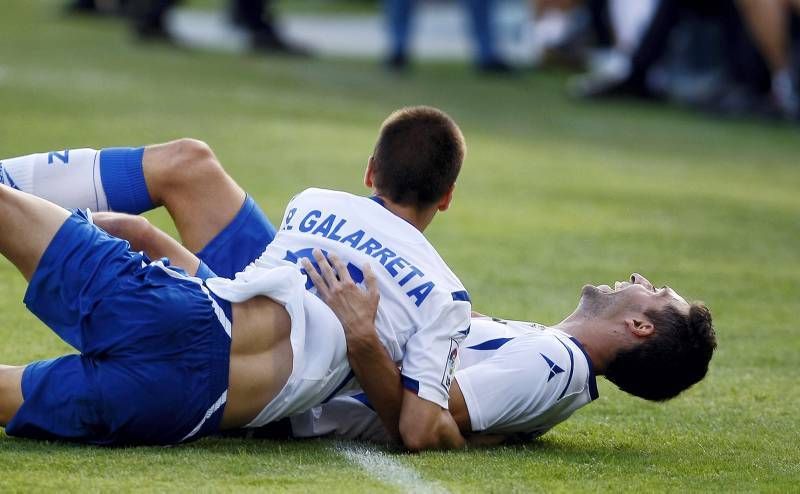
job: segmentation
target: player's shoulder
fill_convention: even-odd
[[[597,387],[591,359],[579,340],[556,329],[548,328],[540,332],[527,334],[521,337],[521,341],[530,340],[534,346],[534,355],[531,360],[536,361],[541,369],[547,373],[547,383],[554,382],[558,400],[568,396],[582,393],[588,390],[593,400],[597,397]]]
[[[533,379],[542,380],[547,384],[552,384],[562,388],[571,386],[573,380],[585,382],[590,365],[586,356],[569,336],[562,332],[551,328],[542,327],[538,330],[528,331],[515,335],[505,344],[500,357],[514,362],[514,366],[522,373]]]

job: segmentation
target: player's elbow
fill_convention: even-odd
[[[432,431],[414,427],[403,428],[401,425],[400,434],[404,446],[409,450],[415,452],[438,448],[439,442]]]
[[[420,420],[420,417],[408,416],[401,416],[400,425],[400,436],[405,447],[410,451],[417,452],[434,449],[443,449],[448,443],[445,439],[445,431],[439,425],[439,420],[428,421]]]

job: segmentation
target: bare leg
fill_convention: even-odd
[[[772,73],[774,74],[788,67],[789,62],[788,37],[789,26],[788,21],[788,3],[784,0],[738,0],[739,7],[754,38]]]
[[[169,258],[172,265],[182,268],[190,275],[194,275],[197,271],[200,261],[197,257],[169,235],[155,227],[144,217],[120,213],[94,213],[93,217],[94,223],[112,235],[126,240],[130,243],[133,250],[145,252],[152,259],[158,259],[164,257]]]
[[[203,142],[191,139],[182,139],[168,143],[150,146],[145,149],[143,161],[144,176],[151,198],[155,204],[165,206],[175,223],[184,245],[193,252],[199,251],[230,223],[240,209],[246,197],[244,190],[226,173],[210,148]]]
[[[70,215],[68,211],[45,200],[13,189],[6,186],[0,186],[0,253],[13,263],[26,279],[30,280],[42,256],[58,230]]]
[[[20,408],[23,402],[23,398],[21,388],[22,375],[24,370],[24,366],[14,366],[0,365],[0,425],[4,426],[8,424]]]

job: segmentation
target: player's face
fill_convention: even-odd
[[[634,312],[642,313],[649,310],[661,310],[670,304],[682,312],[688,312],[690,306],[688,302],[670,287],[666,286],[657,289],[643,276],[634,272],[627,281],[618,281],[614,283],[614,287],[607,285],[587,285],[583,287],[578,310],[582,312],[587,316],[595,318],[600,317],[611,318],[619,314]]]

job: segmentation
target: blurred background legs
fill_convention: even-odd
[[[512,67],[497,54],[494,28],[494,0],[460,0],[468,15],[473,37],[475,54],[474,58],[476,67],[479,71],[487,73],[512,73]],[[388,51],[386,62],[388,68],[394,70],[402,70],[407,68],[409,63],[409,47],[411,38],[413,18],[416,7],[417,0],[384,0],[384,14],[386,18],[388,39]]]
[[[276,23],[271,0],[230,0],[228,6],[230,20],[234,26],[245,31],[248,37],[250,49],[263,53],[296,56],[307,56],[311,53],[305,48],[289,42],[281,35]],[[127,11],[130,16],[134,31],[140,39],[151,40],[172,41],[172,37],[167,26],[167,16],[170,10],[182,2],[179,0],[127,0]]]
[[[306,56],[310,55],[309,51],[303,47],[290,43],[282,37],[277,27],[273,11],[273,0],[231,0],[230,4],[232,21],[236,25],[250,33],[251,39],[251,46],[253,50],[266,53],[296,56]]]
[[[800,2],[785,0],[738,0],[739,7],[756,44],[768,65],[771,75],[771,94],[775,104],[783,115],[789,118],[800,118],[800,100],[791,68],[791,23],[792,5],[796,8],[800,6]]]

